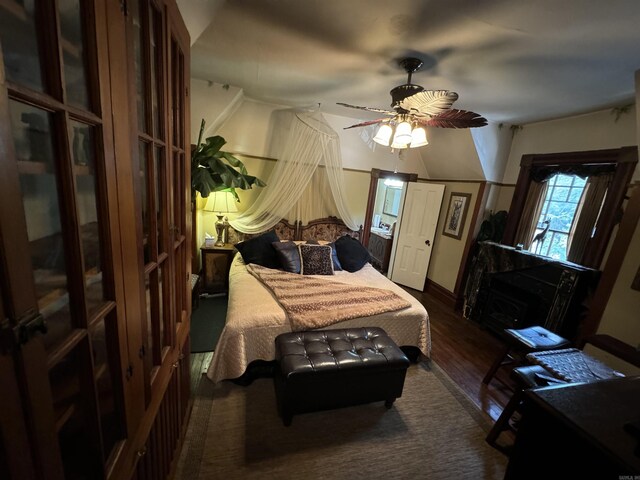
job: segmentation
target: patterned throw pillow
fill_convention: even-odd
[[[312,245],[303,244],[298,246],[301,260],[301,269],[300,273],[304,275],[333,275],[334,273],[332,257],[332,246]]]

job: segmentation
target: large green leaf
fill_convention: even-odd
[[[220,150],[226,142],[224,138],[218,135],[206,138],[202,143],[205,122],[202,119],[200,133],[198,139],[199,143],[193,151],[191,160],[192,182],[192,196],[195,200],[196,191],[200,193],[202,197],[206,197],[212,192],[228,190],[233,193],[234,197],[238,199],[235,189],[250,189],[254,186],[261,187],[267,186],[265,182],[255,176],[249,175],[245,166],[240,160],[228,152],[224,152]]]

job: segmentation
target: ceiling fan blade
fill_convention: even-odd
[[[419,116],[434,116],[449,110],[454,102],[458,99],[458,94],[447,90],[425,90],[404,98],[399,102],[399,106],[403,109],[408,111],[413,114]]]
[[[382,113],[389,115],[396,115],[397,112],[369,107],[357,106],[344,103],[337,102],[337,104],[343,106],[347,107],[352,108],[369,111],[373,112]]]
[[[343,129],[349,129],[353,128],[366,126],[370,125],[377,124],[388,121],[388,119],[384,118],[380,118],[382,119],[378,119],[370,121],[363,122],[358,124],[352,125],[348,127],[344,127]]]
[[[487,120],[479,114],[463,110],[451,109],[438,115],[427,118],[416,117],[417,122],[424,126],[447,128],[468,128],[479,127],[487,125]]]

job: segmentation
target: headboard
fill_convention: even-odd
[[[314,239],[318,240],[333,241],[344,235],[348,235],[359,240],[363,239],[362,238],[363,227],[361,225],[358,231],[354,231],[348,228],[341,219],[332,216],[311,221],[306,225],[302,225],[300,221],[296,221],[292,224],[284,219],[280,220],[273,229],[281,240],[309,240]],[[255,236],[258,234],[243,234],[231,228],[229,230],[229,239],[230,243],[235,243]]]

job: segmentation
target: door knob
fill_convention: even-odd
[[[425,242],[425,245],[430,246],[431,244],[430,240],[427,239]]]

